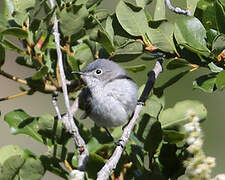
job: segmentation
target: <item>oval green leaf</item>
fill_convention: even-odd
[[[118,20],[120,24],[123,28],[126,31],[130,34],[134,36],[144,36],[145,34],[148,30],[148,24],[146,16],[144,10],[140,7],[135,6],[132,4],[128,2],[121,0],[118,4],[116,8],[116,15]]]
[[[20,28],[14,27],[10,28],[4,30],[0,32],[0,34],[5,35],[11,35],[21,39],[26,39],[28,36],[28,32]]]
[[[179,18],[175,23],[175,28],[174,35],[177,42],[182,47],[184,46],[190,49],[191,51],[196,52],[207,57],[208,56],[210,55],[210,51],[209,50],[206,46],[206,30],[198,19],[194,17],[182,17],[184,18]]]
[[[63,10],[62,11],[58,13],[60,18],[59,19],[60,24],[60,28],[64,35],[67,36],[71,36],[71,35],[79,33],[82,29],[85,23],[85,21],[88,16],[88,12],[85,6],[86,5],[74,5],[73,3],[73,5],[67,8],[63,8]]]
[[[174,25],[168,22],[162,22],[157,28],[153,29],[154,28],[149,28],[147,35],[151,41],[152,44],[163,51],[171,53],[175,53],[174,52],[178,55],[178,53],[175,46],[173,38],[174,29]]]

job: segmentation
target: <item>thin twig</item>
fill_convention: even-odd
[[[22,84],[27,85],[28,84],[26,80],[19,78],[10,74],[5,72],[2,70],[1,69],[0,74],[7,78]]]
[[[131,133],[136,122],[136,121],[139,117],[140,113],[149,94],[155,82],[155,81],[162,70],[162,63],[164,59],[162,58],[158,58],[158,60],[155,65],[154,69],[148,73],[148,81],[147,81],[144,89],[141,96],[135,109],[134,114],[132,118],[126,127],[124,128],[123,133],[120,139],[120,142],[121,146],[117,146],[113,154],[103,167],[98,173],[98,175],[97,180],[107,180],[110,175],[112,172],[116,167],[120,158],[129,139]]]
[[[60,77],[62,82],[62,87],[65,103],[67,109],[67,113],[66,115],[62,117],[62,121],[65,126],[67,129],[71,134],[76,145],[79,149],[78,161],[78,165],[77,169],[81,171],[84,171],[87,163],[89,155],[86,145],[83,139],[80,135],[77,127],[74,122],[72,114],[73,111],[76,112],[76,110],[71,110],[69,100],[65,75],[63,65],[62,57],[62,53],[60,47],[60,35],[58,31],[58,20],[56,16],[56,14],[54,18],[53,34],[55,38],[56,49],[57,53],[58,64],[60,73]],[[55,4],[54,0],[49,0],[52,9],[54,8]],[[71,107],[75,108],[78,107],[78,98],[77,98],[74,103],[75,105]],[[81,176],[84,178],[84,172],[83,172]]]
[[[1,75],[5,77],[21,84],[29,86],[29,82],[28,84],[27,80],[19,78],[20,77],[17,77],[5,72],[6,71],[1,70],[0,72],[0,76]],[[58,88],[54,86],[46,83],[45,84],[43,91],[50,92],[56,91],[57,89]]]
[[[31,91],[27,90],[29,91],[24,91],[14,95],[9,96],[2,98],[0,98],[0,101],[3,101],[12,99],[26,95]]]
[[[181,8],[177,7],[173,7],[170,1],[171,0],[165,0],[167,7],[172,11],[178,14],[184,14],[182,15],[192,16],[191,12],[188,10],[182,10]]]

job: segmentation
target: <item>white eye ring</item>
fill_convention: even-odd
[[[98,69],[94,72],[98,75],[102,74],[102,70],[100,69]]]

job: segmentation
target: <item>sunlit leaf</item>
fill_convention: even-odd
[[[73,3],[73,5],[63,9],[60,13],[59,11],[59,16],[60,28],[64,35],[66,36],[70,36],[74,34],[76,34],[81,31],[85,23],[85,20],[88,16],[88,12],[85,6],[86,5],[74,5]]]
[[[206,30],[198,19],[194,17],[184,17],[178,19],[175,24],[175,30],[174,34],[177,42],[181,47],[183,46],[191,50],[191,51],[195,51],[195,52],[203,55],[207,57],[208,56],[210,55],[210,51],[209,50],[206,46]]]
[[[216,77],[216,87],[219,89],[223,89],[225,85],[225,70],[221,71]]]
[[[143,9],[149,4],[153,1],[151,0],[136,0],[137,7],[138,6],[143,8]]]
[[[4,163],[1,168],[0,178],[1,180],[5,180],[14,179],[17,175],[18,177],[18,173],[20,169],[23,165],[25,161],[25,159],[20,155],[16,155],[9,157]]]
[[[216,78],[215,75],[211,74],[207,75],[204,75],[197,78],[193,83],[193,87],[196,88],[200,89],[205,92],[210,93],[212,93],[215,89]]]
[[[118,19],[119,22],[125,31],[134,36],[144,36],[145,34],[148,30],[148,25],[144,10],[141,8],[133,5],[133,4],[121,0],[118,4],[116,8],[116,15]]]
[[[30,179],[32,176],[32,180],[40,180],[44,174],[45,172],[45,171],[44,167],[42,163],[39,159],[29,158],[25,161],[25,162],[23,166],[20,169],[19,174],[20,178],[26,180],[26,179]]]
[[[168,128],[181,126],[186,123],[189,122],[191,117],[196,116],[201,120],[205,119],[207,115],[207,111],[204,105],[201,103],[197,101],[189,100],[184,100],[186,101],[177,102],[173,108],[169,108],[161,112],[159,118],[160,121],[163,129]]]
[[[186,2],[187,6],[187,9],[192,13],[190,14],[194,15],[195,10],[197,6],[197,3],[200,1],[198,0],[187,0],[187,4]]]
[[[39,127],[37,122],[37,118],[29,116],[29,115],[22,110],[15,110],[10,112],[5,115],[4,119],[8,124],[10,126],[10,130],[11,134],[15,135],[18,134],[25,134],[31,137],[40,142],[43,142],[42,138],[40,134],[38,134]]]
[[[153,29],[154,28],[150,28],[147,34],[149,38],[151,41],[152,45],[162,50],[163,51],[172,53],[176,52],[174,53],[178,54],[177,50],[176,50],[173,38],[174,29],[174,25],[168,22],[161,22],[159,26]]]
[[[154,14],[153,19],[155,21],[161,20],[165,20],[165,1],[163,0],[157,0],[156,3]]]
[[[5,35],[11,35],[21,39],[25,39],[29,36],[28,35],[27,31],[24,30],[20,28],[14,27],[13,28],[9,28],[4,30],[0,32],[0,34]]]
[[[212,62],[208,64],[209,68],[210,68],[211,72],[217,73],[222,71],[224,69],[220,67],[219,67]]]
[[[6,160],[12,156],[18,155],[21,156],[23,155],[23,150],[17,145],[6,145],[8,146],[4,146],[0,148],[0,164],[3,165]]]

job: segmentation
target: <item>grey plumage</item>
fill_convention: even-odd
[[[88,87],[83,89],[79,96],[79,107],[86,111],[82,118],[86,118],[88,115],[98,126],[109,127],[114,127],[123,125],[127,121],[129,116],[132,115],[137,103],[137,98],[138,90],[137,86],[133,80],[127,76],[126,71],[117,64],[111,61],[104,59],[98,59],[87,66],[87,68],[82,72],[78,72],[85,83]]]

